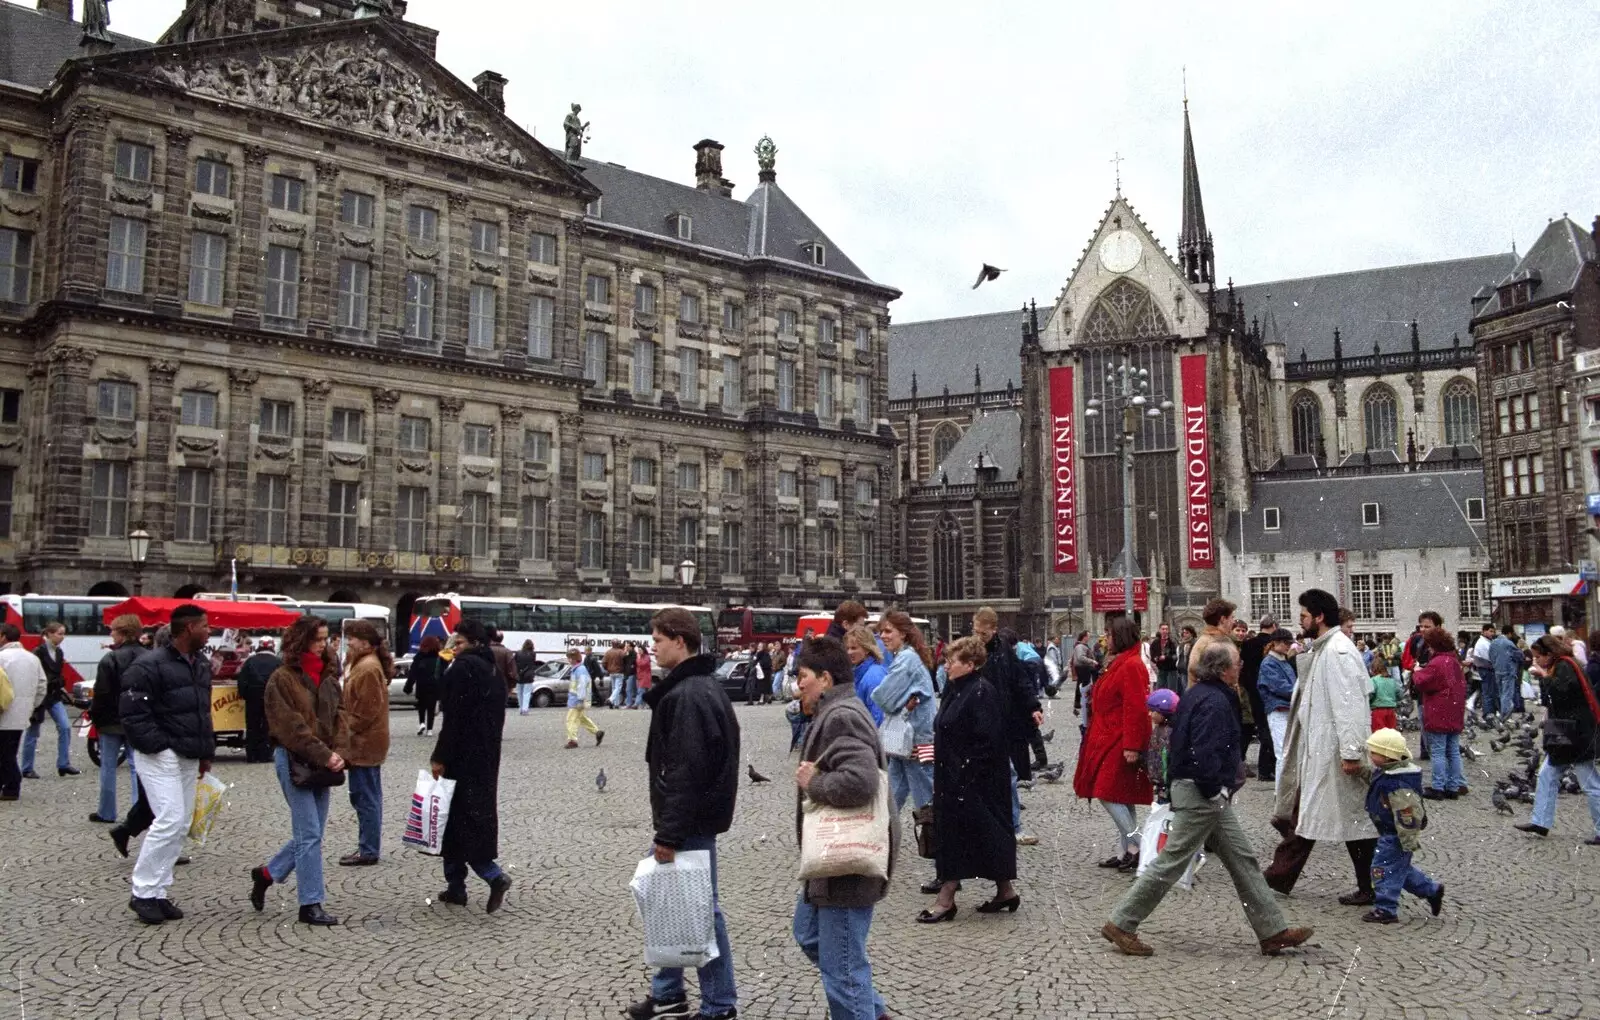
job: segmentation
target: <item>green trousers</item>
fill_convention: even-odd
[[[1203,848],[1211,855],[1220,859],[1232,879],[1249,922],[1259,940],[1281,932],[1288,926],[1271,889],[1267,886],[1247,838],[1236,817],[1231,803],[1221,798],[1206,800],[1192,780],[1180,779],[1171,783],[1172,824],[1165,847],[1114,908],[1110,920],[1119,928],[1133,934],[1182,875],[1194,853]]]

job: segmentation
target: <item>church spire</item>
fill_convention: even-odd
[[[1183,103],[1183,171],[1182,226],[1179,235],[1179,248],[1180,258],[1185,274],[1191,283],[1213,284],[1215,275],[1212,239],[1206,227],[1189,115],[1186,88]]]

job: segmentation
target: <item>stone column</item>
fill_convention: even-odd
[[[61,188],[66,199],[58,205],[57,232],[59,242],[58,292],[69,300],[97,302],[105,280],[106,242],[110,225],[103,176],[109,172],[107,145],[108,112],[81,103],[66,113],[64,140],[59,149],[63,158],[57,169],[66,177]],[[58,537],[57,524],[72,529],[75,518],[64,522],[58,517],[46,519],[50,535]]]
[[[244,148],[244,164],[238,186],[238,254],[237,295],[234,318],[235,324],[249,328],[259,328],[262,306],[261,301],[266,243],[265,236],[264,164],[269,153],[265,147],[247,144]]]
[[[755,599],[759,603],[776,597],[778,590],[778,564],[776,544],[777,507],[776,502],[776,476],[779,457],[775,451],[759,450],[746,455],[749,492],[747,496],[745,520],[751,533],[748,537],[748,563],[754,568],[746,572]]]
[[[797,571],[803,578],[805,571],[819,569],[820,538],[817,517],[817,471],[818,457],[808,453],[801,456],[800,503],[798,519],[799,541]]]
[[[562,374],[578,378],[582,373],[582,346],[585,329],[583,280],[583,245],[585,237],[585,227],[582,220],[574,219],[565,222],[565,243],[561,255],[563,272],[561,290],[556,303],[552,352]]]
[[[160,213],[153,213],[149,222],[150,235],[147,241],[147,291],[151,293],[156,303],[177,314],[188,295],[188,276],[183,259],[190,227],[188,216],[191,164],[188,148],[194,133],[184,128],[169,126],[166,131],[166,151],[158,193],[162,205]]]
[[[500,490],[497,501],[497,524],[498,573],[505,577],[516,576],[520,554],[520,500],[522,464],[521,451],[523,410],[503,405],[500,409],[501,420],[500,467]]]
[[[301,315],[311,335],[327,335],[336,312],[339,246],[333,229],[340,203],[339,182],[339,164],[320,159],[314,164],[316,176],[314,187],[307,189],[308,212],[312,215],[312,223],[303,260],[304,284]],[[380,307],[371,301],[371,282],[378,274],[374,265],[369,280],[369,327],[373,309]]]
[[[368,530],[368,548],[382,552],[392,549],[396,543],[395,511],[398,485],[397,446],[398,424],[397,407],[402,394],[396,389],[374,388],[373,393],[373,418],[370,445],[370,479],[368,491],[371,524]]]
[[[161,360],[149,364],[149,422],[144,440],[143,474],[142,485],[130,480],[140,498],[130,501],[129,522],[143,520],[147,529],[162,543],[172,541],[175,524],[174,503],[175,499],[170,462],[173,450],[174,416],[172,400],[174,378],[179,366],[177,362]]]
[[[46,552],[76,553],[88,528],[88,507],[83,452],[86,439],[89,373],[96,357],[90,348],[58,343],[45,351],[48,362],[43,434],[46,438],[46,469],[40,477],[37,500],[39,545]]]
[[[610,538],[611,552],[608,558],[608,567],[614,589],[621,589],[629,585],[628,545],[633,508],[630,486],[631,476],[631,440],[624,438],[614,438],[611,462],[611,497]]]
[[[658,565],[671,566],[672,585],[676,585],[676,567],[683,557],[678,542],[678,522],[683,513],[678,504],[676,469],[680,448],[677,443],[665,443],[662,447],[661,477],[658,481],[658,493],[662,508],[658,517]],[[696,553],[697,573],[697,585],[704,585],[705,577],[700,557]],[[652,585],[657,586],[662,584],[659,572],[652,579]]]
[[[559,454],[549,521],[551,558],[557,566],[558,581],[576,592],[578,585],[577,574],[580,500],[578,495],[579,443],[583,422],[582,414],[574,412],[565,412],[558,416],[559,434],[554,438]]]
[[[253,495],[250,486],[251,447],[250,428],[256,421],[256,404],[253,392],[260,373],[254,368],[240,367],[229,369],[229,397],[224,479],[220,487],[221,507],[219,541],[229,547],[253,541],[250,524]]]
[[[290,533],[298,536],[298,541],[293,543],[306,548],[322,548],[326,546],[325,514],[330,471],[325,448],[329,397],[332,383],[326,379],[307,379],[303,384],[301,457],[298,466],[299,497],[297,528]]]
[[[448,359],[463,360],[467,357],[468,321],[470,286],[469,245],[466,240],[470,227],[466,214],[467,202],[465,195],[453,192],[447,196],[447,214],[439,242],[437,306],[441,354]]]
[[[451,396],[439,397],[439,445],[437,502],[435,508],[435,540],[433,552],[437,555],[453,555],[457,547],[459,534],[458,522],[460,482],[459,457],[462,439],[459,421],[464,402],[462,398]]]

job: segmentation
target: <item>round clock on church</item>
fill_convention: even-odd
[[[1110,233],[1102,242],[1099,248],[1099,258],[1105,269],[1115,273],[1125,273],[1136,267],[1142,254],[1142,246],[1137,237],[1129,230],[1123,229]]]

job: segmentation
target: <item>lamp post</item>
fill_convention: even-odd
[[[691,559],[686,558],[677,566],[677,577],[680,585],[684,591],[684,596],[687,600],[695,580],[697,569],[696,563]]]
[[[152,537],[140,522],[128,535],[129,551],[130,559],[134,567],[134,596],[142,595],[142,570],[147,558]]]
[[[893,590],[897,601],[903,610],[909,613],[909,606],[906,598],[910,580],[907,574],[902,571],[892,577]]]
[[[1122,510],[1124,537],[1122,556],[1124,563],[1124,612],[1131,620],[1134,612],[1134,440],[1140,417],[1158,419],[1173,408],[1172,402],[1165,398],[1157,405],[1150,402],[1149,369],[1135,367],[1124,354],[1120,360],[1106,375],[1107,398],[1090,398],[1084,415],[1089,418],[1099,417],[1103,411],[1120,413],[1122,425],[1118,438],[1118,450],[1123,470],[1123,505]]]

